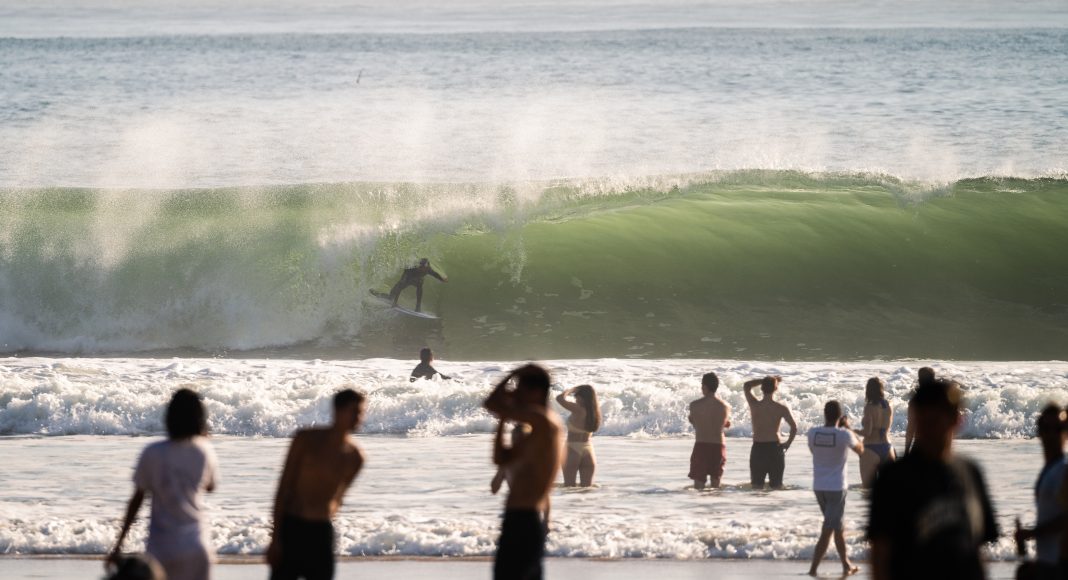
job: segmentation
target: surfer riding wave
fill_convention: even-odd
[[[441,274],[436,271],[431,267],[430,262],[427,258],[422,258],[419,262],[418,266],[406,268],[403,272],[399,281],[394,285],[389,294],[389,298],[392,302],[393,307],[397,307],[400,294],[406,288],[410,286],[415,286],[416,290],[416,301],[415,312],[422,312],[421,307],[423,292],[423,285],[424,279],[428,274],[442,282],[448,282],[448,277]]]

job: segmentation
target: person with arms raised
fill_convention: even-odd
[[[592,486],[596,460],[591,439],[593,433],[599,429],[602,419],[596,393],[591,385],[579,385],[560,394],[556,397],[557,402],[571,413],[567,421],[567,445],[566,458],[562,468],[565,487],[575,487],[577,478],[583,488]],[[568,400],[569,395],[574,397],[574,401]]]
[[[484,403],[484,407],[498,418],[529,426],[529,431],[511,449],[504,446],[502,429],[498,429],[493,448],[494,463],[507,469],[511,475],[494,568],[494,580],[540,580],[542,576],[542,561],[548,528],[549,496],[561,459],[561,426],[555,414],[548,406],[550,380],[548,372],[536,365],[531,364],[516,369],[500,381]],[[507,388],[514,378],[515,389]]]
[[[783,379],[779,376],[765,376],[764,378],[747,381],[742,387],[751,413],[753,437],[750,459],[751,484],[753,490],[763,490],[766,478],[772,489],[782,489],[785,466],[785,454],[795,439],[797,432],[797,426],[789,408],[774,400],[774,395]],[[790,432],[786,442],[782,443],[780,432],[783,421],[789,426]],[[763,399],[757,399],[752,393],[752,389],[759,385],[763,394]]]

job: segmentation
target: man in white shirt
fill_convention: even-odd
[[[863,453],[863,444],[859,442],[850,428],[848,418],[843,415],[841,404],[836,401],[830,401],[824,406],[825,426],[812,428],[808,434],[808,444],[813,457],[813,488],[824,518],[821,534],[815,549],[809,575],[816,576],[818,566],[828,548],[832,534],[843,568],[843,575],[852,575],[859,571],[848,558],[844,536],[843,520],[848,483],[846,473],[848,455],[851,450],[859,456]]]

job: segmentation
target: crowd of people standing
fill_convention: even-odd
[[[994,511],[980,468],[953,453],[953,439],[962,417],[963,391],[958,382],[937,378],[932,369],[924,367],[908,403],[906,454],[898,460],[888,434],[894,417],[881,379],[871,378],[865,386],[865,408],[859,429],[854,429],[839,400],[824,403],[824,424],[813,428],[805,436],[812,460],[814,496],[824,519],[808,573],[814,575],[833,540],[845,575],[859,571],[848,556],[843,518],[849,488],[847,468],[849,454],[860,455],[862,487],[871,489],[867,535],[873,576],[878,579],[985,578],[981,547],[999,536]],[[484,408],[499,419],[491,453],[498,470],[490,487],[495,494],[507,481],[508,489],[494,566],[495,579],[541,579],[545,544],[550,528],[551,492],[560,471],[566,486],[592,486],[597,463],[591,438],[603,422],[594,387],[587,384],[564,390],[555,399],[571,415],[562,422],[549,404],[552,383],[548,372],[536,364],[518,367],[499,381],[484,402]],[[117,578],[133,578],[133,570],[174,580],[209,578],[212,558],[200,497],[215,488],[216,459],[207,438],[207,414],[199,396],[188,388],[175,392],[166,410],[167,439],[147,446],[136,465],[133,492],[118,539],[108,561]],[[333,578],[335,565],[333,520],[346,492],[363,468],[364,454],[352,437],[365,417],[366,397],[348,388],[334,395],[332,425],[298,430],[292,440],[279,481],[272,517],[271,541],[266,554],[272,580]],[[1068,503],[1063,446],[1068,438],[1065,411],[1052,404],[1036,421],[1046,460],[1035,489],[1039,523],[1016,531],[1016,541],[1037,540],[1037,561],[1023,569],[1034,578],[1063,578],[1068,547],[1061,544],[1062,530],[1068,523],[1063,506]],[[752,489],[782,488],[786,454],[799,432],[789,407],[774,399],[783,378],[768,376],[746,381],[742,387],[752,420],[752,443],[749,462]],[[702,397],[689,404],[689,420],[696,431],[688,475],[696,489],[721,486],[727,458],[725,432],[732,424],[732,407],[717,396],[720,381],[714,373],[706,373],[701,380]],[[151,559],[122,558],[123,542],[146,496],[153,502],[146,550]],[[416,370],[422,377],[435,375],[428,348]]]

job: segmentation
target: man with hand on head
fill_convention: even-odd
[[[498,429],[494,442],[493,455],[494,463],[508,470],[511,477],[494,567],[494,580],[540,580],[542,576],[542,561],[548,525],[549,495],[561,464],[562,451],[560,422],[548,404],[550,377],[546,370],[530,363],[513,371],[500,382],[484,402],[484,407],[500,419],[517,422],[530,428],[510,449],[504,446],[502,429]],[[516,388],[510,390],[507,385],[514,379]]]
[[[365,396],[351,389],[344,389],[333,397],[333,424],[324,428],[311,428],[299,430],[292,441],[279,483],[274,505],[272,534],[266,557],[271,569],[270,580],[329,580],[333,578],[335,567],[333,518],[340,508],[344,495],[363,467],[365,459],[363,452],[351,436],[361,424],[365,410]]]
[[[782,376],[765,376],[764,378],[747,381],[743,386],[745,397],[751,412],[753,437],[753,444],[750,457],[751,484],[754,490],[763,490],[766,477],[772,489],[781,489],[783,485],[783,476],[785,468],[785,454],[796,437],[797,426],[789,408],[773,399],[782,380]],[[780,437],[781,426],[784,420],[790,429],[787,441],[782,443]],[[752,393],[752,389],[758,385],[762,388],[763,398],[758,400]]]

